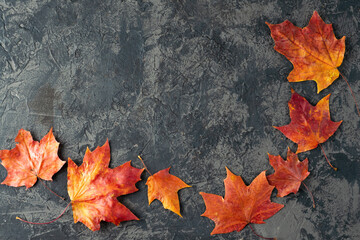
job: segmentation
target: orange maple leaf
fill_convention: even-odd
[[[61,169],[65,162],[60,159],[57,154],[59,145],[54,136],[51,128],[48,134],[43,137],[40,142],[33,140],[30,132],[23,129],[20,129],[15,139],[18,144],[12,150],[0,150],[0,157],[2,160],[1,164],[5,167],[8,172],[8,175],[2,183],[13,187],[26,186],[27,189],[31,187],[37,182],[37,178],[52,181],[52,176]]]
[[[288,103],[290,114],[291,122],[287,125],[279,127],[274,127],[282,132],[289,139],[298,144],[298,148],[296,154],[316,148],[321,143],[327,141],[329,137],[333,135],[343,121],[336,122],[330,121],[329,100],[331,94],[329,94],[319,101],[316,106],[312,106],[305,98],[301,96],[292,89],[291,88],[292,94],[291,98]]]
[[[305,180],[310,173],[308,170],[308,159],[306,159],[301,162],[299,161],[298,156],[294,153],[288,147],[287,157],[287,161],[283,160],[280,155],[276,156],[268,154],[270,164],[276,172],[266,177],[271,185],[275,186],[278,191],[277,197],[283,197],[291,193],[297,193],[303,180]]]
[[[224,181],[225,187],[225,198],[218,195],[200,192],[204,200],[206,207],[206,211],[201,215],[207,217],[215,222],[215,227],[211,233],[211,235],[215,234],[228,233],[234,231],[241,231],[246,225],[251,223],[260,224],[266,223],[262,220],[268,219],[280,210],[284,205],[272,202],[271,202],[270,197],[274,187],[269,184],[266,178],[265,171],[261,172],[253,181],[249,186],[246,186],[241,177],[233,174],[226,167],[227,177]]]
[[[275,50],[284,55],[293,64],[294,68],[288,77],[289,82],[297,82],[309,80],[314,80],[317,84],[317,93],[318,93],[329,86],[338,78],[340,73],[337,68],[341,65],[344,57],[345,47],[345,36],[340,39],[340,40],[336,38],[333,32],[332,24],[326,24],[320,17],[318,13],[315,10],[310,20],[308,26],[302,29],[295,26],[289,21],[287,20],[279,24],[271,24],[266,22],[271,31],[271,35],[275,42]]]
[[[108,141],[101,147],[98,147],[92,152],[87,148],[82,165],[79,168],[69,157],[68,164],[68,191],[71,201],[74,219],[75,223],[79,221],[83,223],[93,231],[100,230],[100,221],[112,222],[116,225],[123,221],[134,220],[139,220],[134,214],[117,200],[119,196],[132,193],[138,190],[135,185],[140,179],[143,169],[138,169],[131,166],[131,161],[125,163],[113,169],[108,168],[110,160],[110,147]]]
[[[148,186],[148,197],[149,205],[156,199],[162,202],[165,209],[168,209],[179,215],[181,218],[180,209],[180,205],[178,195],[179,190],[184,188],[191,187],[185,183],[179,178],[173,175],[169,174],[170,167],[158,172],[150,176],[145,184]]]

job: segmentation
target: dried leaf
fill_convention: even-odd
[[[191,187],[185,183],[179,178],[173,175],[169,174],[170,167],[158,172],[150,176],[147,181],[146,185],[148,185],[148,200],[150,205],[155,199],[157,199],[162,202],[165,209],[168,209],[181,216],[180,211],[180,205],[178,195],[179,190],[184,188]]]
[[[308,101],[293,90],[292,91],[292,95],[290,100],[288,103],[290,114],[291,122],[287,125],[279,127],[274,127],[282,132],[289,139],[298,144],[298,148],[296,154],[306,151],[314,149],[321,143],[327,141],[329,137],[333,135],[343,121],[335,122],[331,121],[329,107],[329,102],[330,94],[326,96],[318,102],[316,106],[312,106]]]
[[[283,197],[291,193],[297,193],[301,184],[303,180],[305,180],[310,173],[308,170],[308,159],[303,160],[305,161],[300,162],[297,155],[288,148],[287,157],[287,161],[283,160],[280,155],[274,156],[269,154],[269,161],[271,166],[275,169],[275,173],[266,177],[271,185],[275,186],[278,191],[277,197]]]
[[[68,191],[71,201],[74,218],[75,223],[79,221],[83,223],[93,231],[100,230],[100,221],[112,222],[116,225],[123,221],[134,220],[139,220],[134,214],[117,200],[117,197],[135,192],[138,190],[135,185],[140,180],[140,176],[143,170],[135,168],[130,165],[130,161],[113,169],[108,168],[110,160],[110,147],[108,141],[103,146],[97,148],[92,152],[87,148],[82,165],[79,168],[69,157],[68,166]]]
[[[215,227],[211,233],[211,235],[216,234],[226,233],[234,231],[240,231],[249,223],[261,224],[266,223],[262,220],[268,219],[280,210],[284,206],[281,204],[271,202],[270,197],[273,190],[274,186],[269,185],[265,175],[265,171],[261,172],[253,181],[249,186],[246,186],[241,177],[233,174],[226,167],[227,173],[227,177],[224,181],[225,185],[225,199],[218,195],[200,192],[205,202],[206,211],[201,215],[207,217],[215,222]]]
[[[318,93],[332,84],[339,76],[339,72],[337,68],[341,65],[344,57],[345,47],[345,36],[338,40],[335,36],[333,32],[332,24],[325,24],[316,11],[315,11],[307,27],[302,29],[295,26],[289,21],[287,20],[280,24],[274,24],[266,23],[269,27],[271,31],[271,35],[275,42],[275,50],[284,55],[293,64],[294,68],[288,77],[289,82],[299,82],[309,80],[314,80],[317,84],[317,91]]]
[[[39,142],[33,140],[30,132],[23,129],[20,129],[14,141],[18,143],[12,150],[0,150],[0,157],[2,160],[1,164],[5,167],[8,172],[8,175],[2,183],[13,187],[26,186],[27,189],[31,187],[37,182],[37,178],[52,181],[52,176],[61,169],[65,162],[58,157],[58,151],[59,143],[56,141],[51,128],[47,135]]]

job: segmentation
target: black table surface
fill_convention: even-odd
[[[140,1],[116,0],[112,1],[2,0],[0,4],[0,114],[1,118],[0,149],[12,149],[15,145],[14,139],[21,128],[29,130],[38,141],[53,127],[55,137],[60,142],[59,155],[64,161],[69,157],[80,165],[87,146],[92,150],[109,139],[111,150],[111,168],[131,160],[134,167],[142,168],[141,162],[136,159],[138,153],[148,143],[142,155],[150,171],[155,172],[171,166],[171,172],[193,187],[179,191],[182,218],[164,208],[158,200],[148,206],[146,179],[150,175],[143,173],[138,192],[120,197],[120,201],[138,216],[141,220],[124,222],[117,226],[102,221],[100,230],[94,233],[81,223],[74,224],[71,208],[55,223],[44,225],[29,225],[16,220],[16,216],[35,222],[45,222],[56,218],[63,210],[67,203],[48,192],[39,182],[29,189],[0,185],[0,239],[254,239],[258,239],[247,226],[240,232],[210,236],[214,224],[210,219],[199,216],[206,210],[200,191],[224,196],[225,165],[248,184],[262,171],[272,172],[267,153],[285,157],[288,145],[294,152],[297,146],[271,126],[281,126],[290,123],[288,105],[292,88],[314,104],[331,92],[330,105],[332,121],[344,120],[336,133],[322,145],[330,161],[340,170],[336,172],[329,167],[320,148],[299,154],[301,160],[308,158],[310,175],[305,181],[315,197],[317,207],[313,210],[311,199],[304,188],[284,198],[277,198],[274,190],[271,201],[284,204],[285,208],[261,225],[254,225],[255,231],[264,236],[284,239],[360,239],[360,217],[359,188],[360,172],[359,159],[360,149],[359,120],[352,97],[344,80],[340,78],[325,90],[317,94],[315,82],[288,83],[287,76],[293,67],[287,59],[273,49],[274,43],[265,22],[280,23],[287,19],[300,27],[305,27],[316,9],[326,23],[333,23],[335,35],[339,38],[346,35],[346,49],[344,61],[339,69],[347,77],[359,103],[360,99],[360,1],[329,0],[325,1],[304,0],[192,1]],[[57,193],[67,198],[67,164],[46,184]],[[7,176],[6,169],[0,165],[0,182]]]

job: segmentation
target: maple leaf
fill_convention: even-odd
[[[170,167],[158,172],[150,176],[145,184],[148,186],[148,197],[149,205],[156,199],[162,202],[165,209],[168,209],[179,215],[181,218],[180,209],[180,205],[178,196],[177,192],[181,189],[191,187],[185,183],[179,178],[173,175],[169,174]]]
[[[225,187],[225,198],[218,195],[200,192],[204,200],[206,207],[206,211],[201,215],[207,217],[215,222],[215,227],[211,233],[211,235],[215,234],[228,233],[234,231],[240,231],[248,224],[252,223],[259,224],[263,224],[265,220],[269,218],[279,211],[284,205],[272,202],[271,203],[270,196],[275,186],[270,186],[266,178],[265,171],[261,172],[253,181],[249,186],[246,186],[241,177],[232,173],[226,167],[227,177],[224,181]]]
[[[316,148],[321,143],[327,141],[329,137],[333,135],[343,121],[336,122],[330,121],[329,100],[331,94],[329,94],[319,101],[316,106],[312,106],[305,98],[301,96],[292,89],[291,88],[292,95],[290,100],[288,103],[290,114],[291,122],[287,125],[279,127],[274,127],[282,132],[289,139],[298,144],[298,148],[296,154]]]
[[[8,175],[2,183],[3,184],[15,187],[24,186],[28,188],[32,187],[36,182],[37,178],[52,181],[52,176],[61,169],[65,162],[60,159],[57,154],[59,145],[54,136],[51,128],[47,135],[42,138],[40,142],[33,140],[30,132],[23,129],[20,129],[15,139],[18,144],[12,150],[0,150],[0,157],[2,161],[1,164],[5,167],[8,172]]]
[[[79,221],[83,223],[91,230],[95,231],[100,229],[100,221],[112,222],[116,225],[123,221],[134,220],[139,220],[134,214],[117,200],[119,196],[132,193],[138,190],[135,185],[140,179],[143,169],[138,169],[131,166],[131,161],[125,163],[113,169],[108,168],[110,160],[110,147],[108,141],[102,147],[98,147],[92,152],[87,148],[82,165],[78,167],[69,157],[68,164],[68,191],[71,201],[74,219],[75,223]]]
[[[332,24],[326,24],[320,17],[318,13],[315,10],[310,20],[308,26],[302,29],[295,26],[289,21],[287,20],[279,24],[271,24],[266,22],[271,31],[271,35],[275,42],[275,50],[284,55],[293,64],[294,68],[288,77],[289,82],[297,82],[309,80],[314,80],[317,84],[317,93],[318,93],[329,86],[338,78],[340,73],[337,68],[341,65],[344,57],[345,47],[345,36],[340,39],[340,40],[336,38],[333,32]]]
[[[308,170],[308,159],[306,159],[301,162],[299,161],[298,156],[294,153],[288,147],[287,157],[287,161],[283,160],[281,156],[274,156],[269,154],[269,160],[270,164],[276,172],[266,177],[271,185],[275,186],[278,191],[277,197],[283,197],[291,193],[297,193],[301,184],[303,180],[305,180],[310,173]]]

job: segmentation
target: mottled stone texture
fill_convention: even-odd
[[[330,168],[319,148],[300,155],[300,159],[309,158],[310,175],[305,182],[314,194],[317,208],[313,210],[311,200],[304,189],[283,199],[273,197],[273,201],[286,204],[282,210],[263,225],[253,226],[259,234],[280,239],[360,239],[359,183],[360,179],[359,148],[359,117],[356,113],[353,100],[343,79],[339,79],[317,96],[315,82],[290,83],[285,79],[292,68],[291,63],[273,49],[274,43],[265,22],[278,23],[288,19],[298,26],[305,27],[315,9],[327,23],[333,23],[336,37],[346,36],[346,49],[345,58],[340,70],[348,79],[360,103],[360,2],[335,0],[251,0],[245,1],[201,0],[97,1],[76,0],[72,1],[0,0],[0,149],[14,148],[14,138],[20,128],[29,129],[38,141],[53,127],[55,136],[60,143],[59,155],[64,160],[70,157],[80,164],[87,146],[92,150],[109,139],[111,147],[111,168],[132,159],[135,167],[143,167],[135,156],[148,143],[142,155],[150,171],[154,172],[172,166],[171,172],[193,187],[179,191],[183,218],[167,210],[157,201],[148,206],[145,179],[138,184],[140,191],[119,199],[139,217],[139,221],[124,222],[118,226],[103,222],[100,232],[92,232],[80,223],[74,224],[71,209],[56,222],[48,225],[29,225],[16,220],[16,216],[38,222],[48,221],[56,217],[67,204],[51,194],[38,182],[31,190],[0,185],[0,239],[237,239],[257,239],[247,226],[243,231],[209,237],[214,225],[212,221],[200,216],[206,209],[199,191],[224,195],[223,180],[226,176],[225,166],[249,183],[263,170],[271,170],[266,153],[286,157],[287,145],[294,151],[297,147],[271,125],[284,125],[290,122],[287,104],[293,88],[313,104],[329,93],[332,121],[344,120],[339,129],[323,146],[330,160],[340,170],[336,173]],[[66,183],[67,175],[65,166],[47,185],[59,194],[67,197]],[[6,170],[0,166],[0,181],[6,177]]]

